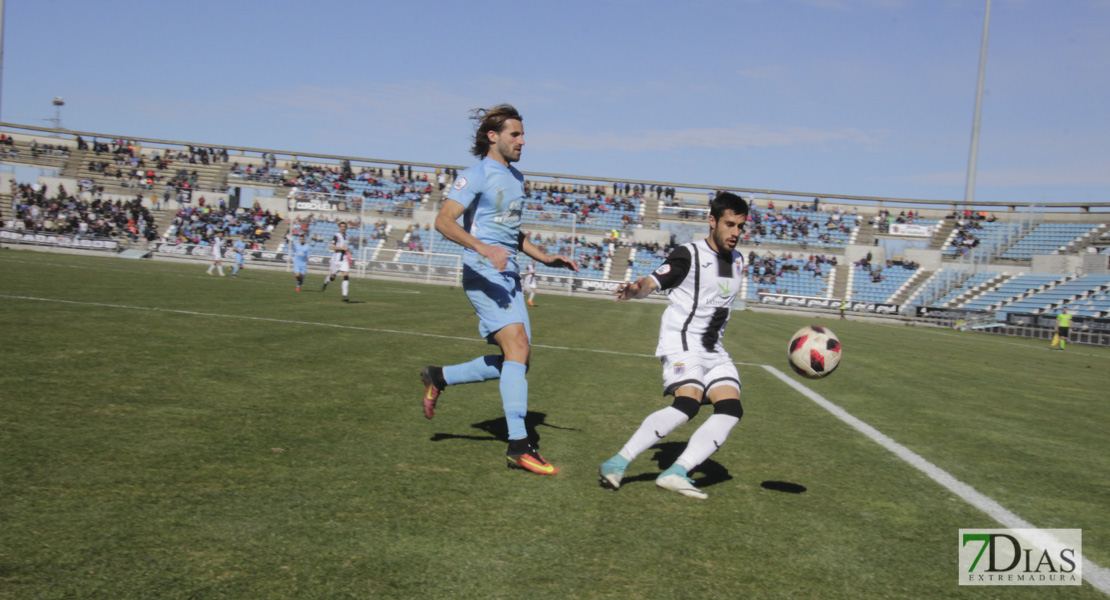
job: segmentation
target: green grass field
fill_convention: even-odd
[[[820,319],[745,311],[734,314],[725,339],[743,379],[745,416],[724,447],[693,475],[711,497],[703,502],[657,489],[652,482],[709,411],[634,462],[619,493],[598,487],[596,466],[617,451],[648,413],[665,405],[654,350],[661,305],[540,294],[532,314],[534,336],[529,415],[545,457],[563,470],[552,478],[504,468],[504,425],[496,383],[449,388],[431,422],[421,416],[419,372],[424,365],[457,363],[488,352],[460,288],[354,279],[348,305],[334,288],[321,295],[318,273],[296,294],[289,274],[254,269],[238,279],[205,277],[206,263],[143,262],[2,249],[0,267],[0,598],[361,598],[1105,598],[1090,584],[1069,588],[958,587],[957,530],[1002,526],[778,379],[764,364],[786,372],[785,343],[797,328]],[[1109,350],[1076,345],[1051,353],[1046,342],[875,323],[827,321],[845,344],[845,360],[833,377],[801,383],[1038,527],[1083,529],[1085,558],[1110,567]]]

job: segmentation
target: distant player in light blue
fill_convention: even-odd
[[[234,277],[238,277],[238,272],[245,267],[245,254],[247,247],[244,235],[239,235],[237,240],[232,245],[235,253],[234,257],[235,263],[234,261],[232,276]]]
[[[522,118],[515,108],[504,103],[492,108],[473,110],[472,117],[477,123],[472,154],[482,161],[460,173],[436,219],[436,229],[447,238],[463,246],[463,288],[480,319],[479,332],[487,341],[500,347],[501,355],[482,356],[463,364],[442,367],[428,366],[420,374],[425,387],[423,406],[426,418],[433,418],[438,397],[446,386],[499,379],[502,402],[508,427],[509,446],[507,456],[509,466],[551,476],[559,470],[544,460],[528,438],[525,423],[528,393],[526,374],[530,352],[530,327],[516,256],[520,250],[544,265],[578,270],[575,261],[561,255],[549,255],[530,242],[519,229],[525,197],[523,175],[509,163],[519,161],[524,141]]]
[[[311,247],[306,241],[305,235],[302,233],[297,236],[298,239],[292,244],[291,251],[293,262],[293,271],[297,281],[296,291],[301,291],[305,278],[309,258],[312,252]]]

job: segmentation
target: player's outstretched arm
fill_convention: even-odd
[[[526,235],[522,235],[521,240],[521,250],[527,255],[533,258],[542,264],[550,267],[565,268],[569,269],[575,272],[579,271],[576,261],[562,255],[548,255],[530,241]]]
[[[639,299],[645,298],[653,291],[659,287],[653,277],[643,277],[634,282],[619,285],[615,293],[616,296],[615,301]]]

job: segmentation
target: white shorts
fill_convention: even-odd
[[[349,260],[339,260],[331,259],[329,263],[329,272],[333,275],[337,273],[344,272],[349,272]]]
[[[722,386],[732,386],[739,392],[741,385],[740,379],[734,363],[728,353],[685,352],[661,357],[663,369],[664,395],[673,395],[676,389],[689,385],[702,387],[703,399],[712,389]]]

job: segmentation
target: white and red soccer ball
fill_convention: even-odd
[[[825,327],[811,325],[802,328],[792,337],[788,347],[788,357],[791,367],[798,373],[806,377],[815,378],[825,377],[833,372],[839,365],[842,354],[842,348],[839,340],[833,332]]]

